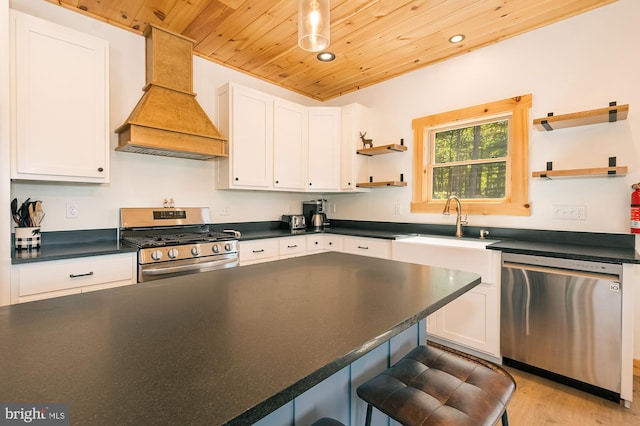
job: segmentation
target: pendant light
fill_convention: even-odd
[[[329,46],[330,40],[330,0],[299,0],[298,5],[298,43],[299,47],[306,51],[317,52],[324,50]]]

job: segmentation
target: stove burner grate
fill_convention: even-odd
[[[141,248],[167,246],[171,245],[190,244],[231,240],[236,238],[235,236],[228,233],[220,232],[208,232],[206,233],[189,233],[167,234],[153,234],[137,236],[129,236],[123,237],[123,241]]]

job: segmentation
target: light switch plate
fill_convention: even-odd
[[[552,205],[552,219],[575,220],[586,220],[586,206],[582,205]]]

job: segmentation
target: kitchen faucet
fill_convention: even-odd
[[[456,230],[455,237],[463,237],[462,226],[468,224],[467,216],[465,214],[465,220],[461,220],[461,203],[458,197],[452,194],[447,200],[442,215],[450,215],[450,205],[452,198],[456,203],[457,212],[456,223]]]

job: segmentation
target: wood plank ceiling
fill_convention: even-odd
[[[46,0],[53,3],[141,34],[149,22],[196,40],[193,53],[209,60],[262,79],[312,98],[324,101],[438,62],[611,3],[615,0],[331,0],[331,43],[328,50],[337,54],[333,62],[318,62],[315,53],[305,52],[297,46],[297,0]],[[466,37],[460,44],[448,43],[449,36],[463,33]]]

